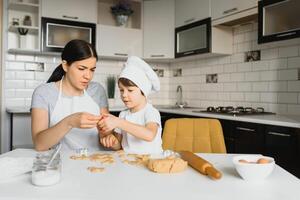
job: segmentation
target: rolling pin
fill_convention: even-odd
[[[196,170],[205,175],[207,175],[213,179],[219,179],[222,177],[222,173],[213,167],[213,165],[204,159],[198,156],[191,152],[187,151],[180,151],[179,154],[180,154],[182,159],[188,162],[188,164]]]

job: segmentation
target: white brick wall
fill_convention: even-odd
[[[31,97],[34,90],[38,85],[47,81],[53,71],[60,63],[60,58],[56,56],[37,56],[25,55],[7,54],[6,58],[4,95],[5,97],[5,106],[30,106],[31,102]],[[101,83],[106,89],[106,77],[111,74],[118,76],[123,66],[124,61],[105,60],[101,60],[97,64],[96,72],[95,72],[93,80]],[[169,104],[169,92],[170,88],[169,85],[170,75],[169,64],[161,63],[150,63],[153,67],[160,69],[164,69],[164,77],[160,78],[161,82],[161,89],[160,93],[151,96],[150,101],[159,104]],[[199,86],[194,82],[199,83],[198,79],[193,79],[180,77],[181,81],[191,84],[194,83],[193,90],[194,90],[191,94],[199,91]],[[123,105],[119,97],[118,87],[116,88],[115,99],[115,105]],[[36,71],[32,71],[33,68],[37,68],[38,63],[44,63],[44,72]],[[200,74],[199,68],[193,68],[194,70],[189,72],[191,75]],[[205,76],[202,75],[201,81],[205,82]],[[190,63],[194,65],[194,62]]]
[[[295,114],[300,115],[300,81],[298,75],[298,70],[300,70],[300,39],[296,39],[257,45],[257,24],[248,24],[234,28],[234,35],[233,48],[235,53],[228,56],[204,58],[191,61],[185,61],[173,63],[149,63],[154,67],[160,69],[164,69],[164,77],[160,77],[161,85],[161,89],[160,93],[150,96],[150,102],[157,104],[174,104],[176,101],[176,89],[178,85],[182,85],[183,89],[184,99],[189,105],[202,107],[223,105],[263,107],[268,111],[285,114]],[[31,95],[33,89],[41,83],[46,81],[60,61],[60,56],[39,56],[8,54],[6,56],[4,95],[6,99],[6,106],[21,106],[30,105]],[[101,60],[97,64],[94,80],[100,82],[106,88],[106,77],[111,74],[118,75],[124,62],[112,60]],[[244,52],[250,50],[261,50],[261,61],[253,62],[244,62]],[[34,72],[25,70],[25,63],[30,63],[39,62],[44,63],[45,72]],[[218,83],[206,83],[206,74],[211,74],[218,73]],[[173,77],[173,69],[182,68],[182,77]],[[122,105],[119,95],[118,89],[116,89],[115,100],[115,105]]]
[[[199,105],[203,107],[210,106],[221,106],[223,105],[263,107],[268,111],[284,114],[295,114],[300,115],[300,81],[298,75],[298,70],[300,70],[300,39],[296,39],[277,42],[267,43],[261,45],[257,44],[257,24],[248,24],[234,28],[234,33],[233,48],[235,53],[230,56],[194,60],[194,64],[189,63],[188,67],[185,62],[175,63],[171,63],[170,68],[181,68],[190,73],[183,73],[183,77],[191,80],[200,78],[200,75],[192,72],[199,70],[201,76],[213,73],[218,73],[218,85],[213,83],[207,84],[205,81],[198,84],[199,88],[198,94],[194,94],[185,100],[191,105]],[[244,52],[250,50],[261,50],[261,61],[251,62],[244,62]],[[170,80],[170,84],[183,85],[183,90],[188,90],[187,88],[196,86],[188,83],[184,83],[179,79],[176,81]],[[176,95],[172,95],[176,90],[170,90],[170,97],[176,98]],[[193,65],[193,70],[189,67]],[[176,102],[176,99],[171,100]]]

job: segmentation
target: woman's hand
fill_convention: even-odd
[[[68,120],[68,125],[72,128],[79,128],[84,129],[93,128],[97,126],[97,124],[101,118],[101,116],[97,116],[86,112],[79,112],[68,116],[66,119]]]
[[[117,127],[118,125],[118,121],[119,123],[120,118],[113,116],[115,115],[107,114],[103,114],[99,122],[98,123],[98,128],[99,132],[104,133],[110,132],[111,131]]]
[[[100,137],[100,142],[103,146],[107,148],[111,148],[116,149],[114,150],[120,149],[120,143],[117,138],[118,137],[116,137],[112,134],[110,134],[104,137]]]

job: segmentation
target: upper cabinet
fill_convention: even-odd
[[[116,18],[111,12],[111,7],[115,5],[117,1],[115,0],[98,0],[98,13],[97,36],[97,50],[99,55],[103,57],[114,58],[126,58],[131,55],[134,55],[142,57],[143,35],[142,13],[143,7],[143,2],[139,0],[131,0],[130,5],[133,11],[132,15],[129,16],[127,22],[122,25],[118,24]]]
[[[26,51],[30,50],[39,51],[40,46],[39,42],[40,34],[40,26],[39,28],[40,20],[40,16],[39,12],[40,4],[39,0],[17,1],[10,0],[8,3],[8,23],[7,21],[8,29],[8,34],[7,32],[8,40],[8,49],[15,51]]]
[[[137,29],[130,29],[104,25],[98,24],[97,30],[98,36],[98,41],[97,46],[98,46],[97,50],[99,55],[103,57],[114,58],[126,58],[129,56],[133,55],[137,56],[142,57],[142,31]]]
[[[215,25],[220,24],[239,19],[256,14],[257,14],[257,10],[258,0],[211,0],[211,13],[214,26]]]
[[[178,27],[194,22],[207,18],[211,16],[210,7],[210,0],[176,0],[175,3],[175,26]]]
[[[143,36],[144,48],[144,58],[149,59],[155,59],[174,58],[174,38],[175,4],[174,0],[163,0],[159,1],[155,0],[149,1],[144,1],[144,23]]]
[[[86,22],[93,23],[97,23],[97,0],[88,0],[84,1],[82,0],[43,0],[41,1],[42,7],[42,16],[45,17],[62,19],[69,20]]]

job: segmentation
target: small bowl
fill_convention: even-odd
[[[275,166],[275,163],[274,158],[265,156],[257,155],[243,155],[239,156],[235,156],[233,159],[233,162],[236,170],[243,179],[249,181],[253,181],[262,180],[269,176],[272,172]],[[262,158],[266,159],[270,162],[268,163],[260,164],[256,163],[258,159]],[[248,161],[248,163],[240,162],[240,160],[244,160]]]

